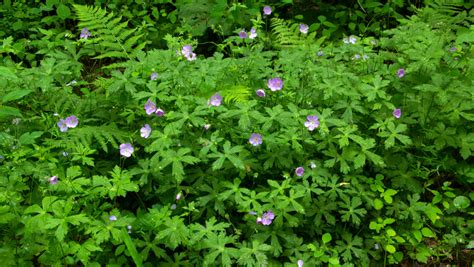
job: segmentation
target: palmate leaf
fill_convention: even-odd
[[[103,49],[100,49],[101,53],[95,57],[96,59],[109,58],[125,58],[132,59],[136,58],[136,54],[143,49],[146,44],[145,42],[138,43],[143,34],[137,33],[137,29],[128,29],[128,21],[121,22],[122,18],[121,16],[115,18],[113,12],[109,13],[97,6],[95,7],[90,6],[74,5],[75,10],[79,21],[79,28],[88,28],[92,35],[90,38],[93,39],[95,44],[96,44]]]

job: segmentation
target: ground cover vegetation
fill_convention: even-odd
[[[471,265],[474,244],[473,191],[473,70],[474,12],[471,5],[462,1],[282,1],[158,0],[152,1],[98,0],[94,1],[51,0],[45,1],[4,1],[0,8],[0,252],[1,266],[308,266]]]

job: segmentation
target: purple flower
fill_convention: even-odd
[[[300,260],[297,261],[297,263],[298,267],[303,267],[304,263],[304,261],[300,259]]]
[[[163,109],[159,108],[157,108],[155,114],[156,116],[160,117],[164,116],[165,112]]]
[[[317,51],[317,56],[321,57],[322,56],[325,54],[321,51],[319,51],[318,53]]]
[[[355,54],[352,58],[352,60],[357,60],[361,58],[360,54]]]
[[[222,101],[222,96],[218,93],[217,93],[212,96],[211,97],[208,103],[208,105],[215,106],[220,106]]]
[[[299,27],[299,31],[304,34],[307,34],[308,32],[309,27],[308,26],[307,24],[300,24]]]
[[[255,28],[251,28],[249,36],[250,39],[253,39],[257,37],[257,33]]]
[[[256,91],[256,95],[260,97],[265,97],[265,91],[263,89],[259,89],[257,90]]]
[[[401,78],[405,76],[405,70],[402,68],[401,68],[397,70],[397,75],[400,79]]]
[[[313,116],[307,116],[307,120],[304,124],[306,128],[307,127],[309,131],[313,131],[315,129],[319,127],[320,123],[318,118],[319,117],[315,115]]]
[[[394,111],[392,113],[395,118],[399,119],[401,116],[401,109],[397,108],[398,109],[394,109]]]
[[[192,54],[193,49],[191,45],[186,45],[184,46],[183,47],[181,53],[185,56],[190,54],[191,52]]]
[[[156,80],[158,78],[158,74],[155,72],[153,72],[150,76],[150,80]]]
[[[196,60],[196,55],[195,53],[191,53],[189,54],[186,56],[185,56],[188,61],[192,61]]]
[[[130,143],[120,144],[120,154],[125,157],[129,158],[134,151],[134,150],[133,146]]]
[[[255,133],[253,133],[249,139],[249,143],[253,145],[253,146],[257,146],[262,144],[262,135]]]
[[[80,38],[82,39],[86,39],[91,36],[91,34],[88,29],[87,27],[86,27],[82,29],[80,34]]]
[[[117,217],[113,215],[112,214],[109,218],[110,221],[116,221],[117,219]]]
[[[156,104],[152,101],[149,99],[144,106],[145,110],[147,115],[149,115],[155,112],[156,110]]]
[[[275,217],[274,213],[272,211],[268,211],[263,214],[262,217],[258,217],[256,221],[257,221],[257,224],[268,225],[270,225]]]
[[[264,6],[263,10],[263,14],[266,15],[270,15],[272,12],[272,8],[269,6]]]
[[[304,174],[304,168],[300,166],[301,167],[297,167],[295,171],[295,174],[300,177]]]
[[[452,53],[457,51],[457,48],[456,47],[452,47],[451,49],[450,47],[450,52]]]
[[[278,78],[273,78],[268,80],[267,85],[270,89],[272,91],[276,91],[281,90],[283,86],[283,82],[282,79]]]
[[[243,39],[247,38],[247,33],[243,30],[239,32],[239,36],[242,40]]]
[[[68,128],[75,128],[78,124],[78,120],[76,116],[72,115],[73,116],[70,116],[65,119],[65,123]]]
[[[148,138],[150,135],[152,130],[149,124],[145,124],[140,130],[140,133],[141,137],[146,138]]]
[[[196,55],[197,54],[193,53],[193,49],[192,46],[188,45],[186,45],[182,47],[181,54],[189,61],[194,61],[196,59]]]
[[[175,198],[177,201],[181,199],[182,195],[181,192],[177,194]]]
[[[68,127],[66,123],[66,120],[62,119],[60,119],[60,120],[57,124],[60,129],[61,132],[66,132],[68,129]]]
[[[209,128],[211,127],[211,124],[206,124],[203,126],[206,131],[210,129]]]
[[[56,185],[58,181],[58,177],[57,176],[53,176],[49,179],[49,183],[52,185]]]

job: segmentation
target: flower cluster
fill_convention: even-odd
[[[153,101],[149,100],[145,103],[144,108],[147,115],[151,115],[151,114],[155,113],[156,116],[160,117],[164,116],[164,110],[160,108],[157,108],[156,105]]]
[[[197,54],[193,53],[193,49],[192,46],[188,45],[184,45],[181,51],[181,53],[188,61],[192,61],[196,60],[196,55]]]
[[[351,36],[344,38],[343,37],[343,42],[346,44],[355,44],[357,42],[357,38],[355,36],[351,35]]]
[[[78,120],[76,116],[72,115],[73,116],[70,116],[65,119],[60,119],[60,120],[57,124],[57,125],[60,129],[61,132],[65,132],[70,128],[75,128],[78,124]]]
[[[246,29],[244,29],[239,32],[239,37],[242,39],[250,38],[251,39],[255,39],[257,37],[257,33],[255,28],[251,28],[249,35],[245,30]]]
[[[262,217],[258,217],[256,220],[257,224],[268,225],[270,225],[275,217],[275,215],[270,209],[270,211],[263,213]]]

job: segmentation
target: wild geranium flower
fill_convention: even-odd
[[[257,224],[268,225],[270,225],[275,217],[275,215],[271,210],[267,212],[266,212],[261,216],[263,217],[258,217],[257,220]]]
[[[208,105],[215,106],[220,106],[222,101],[222,96],[218,93],[217,93],[212,96],[211,97],[208,103]]]
[[[257,33],[255,28],[251,28],[249,36],[250,39],[253,39],[257,37]]]
[[[357,60],[361,58],[361,55],[359,54],[355,54],[352,58],[352,60]]]
[[[157,108],[155,114],[156,116],[160,117],[164,116],[165,112],[163,109],[159,108]]]
[[[301,167],[297,167],[295,171],[295,174],[300,177],[304,174],[304,168],[300,166]]]
[[[152,130],[149,124],[145,124],[140,130],[140,133],[141,137],[146,138],[148,138],[150,135]]]
[[[308,32],[309,27],[308,26],[307,24],[300,24],[299,27],[299,31],[304,34],[307,34]]]
[[[147,115],[150,115],[156,111],[156,104],[152,101],[149,99],[144,106],[145,110]]]
[[[182,195],[181,192],[177,194],[175,198],[177,201],[181,199]]]
[[[247,38],[247,32],[246,34],[245,30],[243,30],[239,32],[239,36],[242,40],[243,39]]]
[[[401,116],[401,109],[397,108],[395,109],[394,109],[393,113],[392,113],[395,118],[399,119]]]
[[[276,91],[281,90],[283,86],[283,80],[277,77],[268,80],[267,85],[270,89],[272,91]]]
[[[310,168],[312,169],[316,168],[316,164],[312,161],[311,163],[310,161]]]
[[[170,208],[173,210],[174,210],[178,207],[177,206],[174,202],[174,204],[172,204]]]
[[[211,127],[211,124],[206,124],[203,126],[206,131],[210,129],[209,128]]]
[[[253,133],[249,139],[249,143],[253,145],[253,146],[257,146],[261,145],[263,141],[262,140],[262,136],[261,134]]]
[[[263,14],[266,15],[270,15],[272,12],[272,8],[269,6],[264,6],[263,10]]]
[[[300,259],[300,260],[297,261],[297,263],[298,267],[303,267],[304,263],[304,261]]]
[[[69,128],[75,128],[78,124],[78,120],[76,116],[73,115],[68,117],[65,120],[66,126]]]
[[[405,70],[402,68],[401,68],[397,70],[397,75],[400,79],[401,78],[405,76]]]
[[[60,119],[60,120],[57,124],[60,129],[61,132],[66,132],[68,129],[68,127],[66,123],[66,120],[62,119]]]
[[[80,34],[80,38],[83,39],[88,39],[89,36],[90,38],[91,34],[87,27],[86,27],[82,29]]]
[[[156,80],[158,77],[158,73],[157,72],[153,72],[150,76],[150,80]]]
[[[181,53],[188,61],[192,61],[196,59],[196,55],[197,54],[193,53],[193,49],[192,46],[188,45],[184,45],[181,51]]]
[[[133,147],[130,143],[120,144],[120,154],[125,157],[130,157],[134,151],[134,149]]]
[[[256,95],[260,97],[265,97],[265,91],[263,89],[259,89],[257,90],[256,91]]]
[[[307,120],[304,124],[306,128],[307,127],[309,131],[313,131],[315,129],[319,127],[320,123],[318,118],[319,117],[315,115],[313,116],[307,116]]]
[[[321,51],[318,51],[317,54],[317,56],[321,57],[322,56],[325,54]]]
[[[49,183],[52,185],[56,185],[58,181],[58,177],[57,176],[53,176],[49,178]]]
[[[117,217],[113,215],[112,214],[109,218],[110,221],[116,221],[117,219]]]

